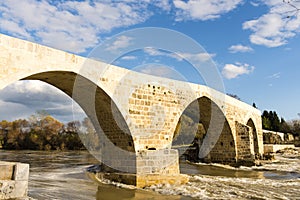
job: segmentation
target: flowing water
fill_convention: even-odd
[[[247,167],[235,168],[228,166],[214,164],[210,165],[206,164],[194,164],[182,161],[180,165],[182,173],[188,174],[190,180],[187,184],[179,186],[167,185],[163,185],[155,186],[143,189],[137,189],[132,186],[114,183],[97,185],[92,181],[88,179],[84,172],[87,167],[98,162],[86,151],[49,152],[35,151],[8,151],[0,150],[0,160],[25,162],[30,164],[29,196],[35,199],[52,199],[77,199],[106,200],[131,199],[140,200],[145,199],[158,200],[171,199],[169,200],[208,199],[300,199],[300,153],[295,153],[277,154],[275,161],[266,163],[262,166],[258,167]]]

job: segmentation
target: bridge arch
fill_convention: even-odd
[[[38,80],[49,84],[60,90],[77,102],[92,122],[99,138],[99,144],[93,144],[93,146],[86,146],[85,142],[95,140],[95,138],[85,138],[81,137],[82,141],[88,150],[99,160],[101,160],[108,170],[114,170],[135,173],[136,171],[136,162],[134,157],[135,153],[135,144],[128,126],[123,116],[115,102],[107,93],[103,88],[86,78],[74,72],[68,71],[45,71],[22,77],[18,77],[15,81],[22,80]],[[80,91],[80,95],[74,93],[74,85],[76,81],[78,81],[78,85],[83,87]],[[125,166],[122,160],[127,163]],[[119,163],[115,161],[119,159]]]
[[[200,107],[199,115],[201,120],[202,128],[207,133],[200,148],[200,157],[215,162],[228,163],[240,159],[248,159],[249,155],[248,151],[252,146],[247,143],[238,143],[238,136],[247,135],[249,128],[245,123],[251,118],[258,134],[260,154],[263,152],[261,121],[260,112],[251,106],[230,97],[206,86],[189,83],[186,85],[179,81],[142,74],[98,61],[85,58],[47,47],[0,34],[1,53],[0,58],[0,88],[21,79],[32,79],[54,84],[78,102],[94,124],[95,128],[103,131],[102,137],[107,139],[107,144],[101,143],[103,152],[95,152],[103,156],[100,160],[106,161],[108,165],[120,167],[121,171],[137,173],[137,185],[143,186],[151,183],[144,182],[151,181],[150,174],[155,182],[164,174],[174,174],[178,180],[179,171],[177,151],[170,148],[175,127],[182,112],[188,105],[193,102]],[[122,130],[124,141],[119,138],[108,138],[106,133],[110,131],[112,127],[109,119],[113,119]],[[170,90],[170,95],[165,96],[164,90],[157,91],[151,95],[157,95],[157,99],[153,100],[153,96],[145,94],[134,97],[132,91],[138,90],[142,93],[151,91],[150,88],[155,89],[164,85]],[[158,108],[163,107],[158,106],[146,114],[139,114],[130,110],[132,105],[137,105],[139,111],[142,107],[147,111],[153,107],[151,103],[166,107],[165,112],[160,112]],[[77,86],[84,88],[78,96],[73,94],[73,86],[75,77],[83,81]],[[145,135],[141,129],[145,123],[145,118],[153,119],[149,129],[144,129]],[[88,91],[89,87],[96,89],[92,97]],[[158,122],[165,116],[165,124],[155,122],[157,117]],[[117,110],[122,120],[115,120]],[[132,117],[136,117],[136,123],[139,119],[140,124],[136,125]],[[161,163],[162,158],[168,161],[166,165]],[[246,153],[239,151],[244,149],[248,147]],[[87,66],[86,70],[82,70],[83,66]],[[123,148],[114,148],[119,145]],[[187,91],[188,87],[193,91]],[[198,127],[200,120],[196,123]],[[116,154],[115,150],[120,150]]]
[[[186,145],[189,143],[193,143],[194,150],[187,150],[188,157],[191,156],[195,158],[189,158],[195,161],[200,160],[207,162],[214,162],[228,164],[234,164],[236,161],[236,151],[235,142],[231,128],[227,120],[225,115],[218,105],[213,100],[206,96],[202,96],[189,104],[183,112],[177,124],[174,135],[173,140],[173,146],[179,146]],[[221,131],[221,133],[216,133],[217,131]]]
[[[252,131],[253,144],[254,148],[254,152],[256,155],[259,154],[259,150],[258,139],[258,133],[255,125],[252,119],[251,118],[247,121],[246,125],[250,127],[251,127]]]

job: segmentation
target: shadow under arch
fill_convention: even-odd
[[[97,134],[92,136],[81,137],[83,143],[93,156],[97,158],[103,165],[106,171],[111,172],[119,171],[131,173],[136,173],[136,163],[134,142],[128,126],[123,116],[111,97],[101,88],[91,81],[84,77],[73,72],[65,71],[50,71],[34,74],[24,78],[21,80],[39,80],[47,83],[59,89],[69,96],[80,105],[93,124]],[[79,81],[81,88],[81,95],[73,95],[75,81]],[[94,141],[96,142],[87,146],[87,141]],[[126,166],[122,161],[127,162]],[[94,137],[92,138],[86,138],[88,137]]]
[[[258,140],[258,136],[256,128],[254,123],[252,119],[251,118],[248,120],[246,125],[252,128],[252,132],[253,138],[254,149],[255,155],[259,154],[259,149]]]
[[[223,112],[216,103],[206,96],[203,96],[190,103],[184,111],[181,116],[176,127],[173,139],[172,148],[179,148],[179,152],[187,159],[194,162],[204,161],[205,162],[211,162],[234,165],[236,162],[236,151],[234,138],[229,124]],[[202,150],[210,146],[212,147],[208,154],[204,154]],[[223,128],[220,134],[214,133],[214,130],[219,130],[218,126]],[[214,116],[212,119],[212,114],[214,111]]]

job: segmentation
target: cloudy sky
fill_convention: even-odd
[[[15,37],[28,40],[84,56],[89,56],[91,51],[100,44],[123,31],[146,27],[160,27],[170,29],[186,35],[202,45],[206,52],[191,54],[187,52],[166,52],[152,48],[146,48],[141,52],[130,52],[114,63],[126,68],[167,77],[182,79],[180,75],[187,70],[187,64],[182,64],[182,57],[197,60],[203,60],[208,56],[212,58],[222,77],[226,93],[236,94],[245,102],[251,104],[255,102],[260,110],[276,110],[278,114],[288,120],[299,118],[300,109],[299,105],[300,93],[299,87],[300,83],[300,15],[299,10],[300,2],[295,0],[284,1],[280,0],[251,1],[239,0],[143,0],[139,1],[129,0],[118,1],[110,0],[92,0],[88,1],[64,0],[57,1],[51,0],[5,0],[0,2],[0,32]],[[36,110],[44,109],[62,121],[66,121],[82,117],[80,109],[72,104],[71,100],[56,89],[37,81],[21,81],[9,86],[0,92],[0,120],[5,119],[25,118]],[[114,51],[129,45],[132,38],[120,35],[107,51]],[[201,83],[203,82],[192,76],[185,76],[184,80]]]

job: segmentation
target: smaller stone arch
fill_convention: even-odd
[[[180,148],[191,144],[191,148],[187,148],[180,149],[182,154],[192,161],[199,161],[221,163],[234,165],[236,162],[236,150],[235,143],[231,128],[223,112],[215,102],[206,96],[202,96],[188,105],[181,116],[177,124],[173,139],[173,148],[176,147]],[[221,131],[218,135],[214,132]],[[186,151],[185,153],[181,151]]]
[[[253,146],[255,155],[258,155],[259,153],[259,146],[258,142],[259,138],[258,137],[258,133],[255,125],[253,120],[252,119],[251,117],[247,122],[246,125],[250,127],[251,127],[252,131]]]

